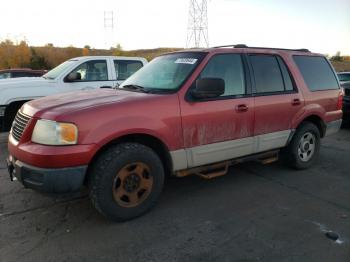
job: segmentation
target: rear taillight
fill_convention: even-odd
[[[339,93],[337,105],[337,110],[341,110],[343,106],[343,101],[344,91],[342,88],[340,93]]]

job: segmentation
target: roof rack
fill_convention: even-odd
[[[211,48],[222,48],[226,47],[241,48],[248,48],[248,46],[244,44],[238,44],[234,45],[230,45],[216,46]]]
[[[304,48],[298,49],[294,49],[278,48],[260,47],[248,47],[247,45],[243,44],[238,44],[234,45],[230,45],[216,46],[211,48],[221,48],[228,47],[237,48],[241,48],[258,49],[262,49],[279,50],[293,51],[306,52],[310,52],[310,50]]]

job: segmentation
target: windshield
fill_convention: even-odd
[[[73,64],[77,63],[76,62],[76,60],[69,60],[59,65],[44,75],[43,76],[44,78],[49,79],[55,79],[60,75],[68,68]]]
[[[344,81],[350,81],[350,73],[342,73],[338,74],[338,76],[339,80],[343,82]]]
[[[192,52],[186,52],[184,53],[177,53],[165,55],[158,57],[153,60],[130,77],[120,86],[120,88],[137,87],[149,91],[173,91],[177,90],[199,64],[206,53]]]

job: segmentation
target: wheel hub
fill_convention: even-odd
[[[123,187],[126,191],[130,193],[134,191],[139,188],[140,184],[140,177],[136,174],[130,174],[130,175],[126,177],[126,178],[123,182]]]
[[[306,162],[310,160],[314,154],[315,150],[315,144],[316,140],[315,135],[309,132],[306,132],[301,138],[299,143],[298,152],[299,157],[301,161]]]
[[[138,206],[147,199],[152,190],[153,184],[153,176],[151,175],[150,168],[148,165],[142,162],[135,162],[126,165],[118,171],[114,179],[112,189],[113,197],[116,203],[118,203],[120,206],[129,208]]]
[[[305,142],[303,146],[303,152],[305,152],[309,150],[310,146],[311,145],[307,142]]]

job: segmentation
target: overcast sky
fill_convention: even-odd
[[[102,48],[106,47],[105,43],[120,43],[124,49],[128,50],[132,49],[166,47],[184,47],[186,42],[189,0],[101,0],[97,1],[81,0],[60,1],[38,0],[7,0],[1,1],[0,30],[0,39],[10,38],[21,40],[24,36],[30,45],[44,45],[51,42],[56,46],[67,46],[71,45],[79,47],[86,45],[97,48]],[[242,43],[253,46],[263,46],[293,48],[308,48],[313,51],[332,55],[337,51],[350,55],[350,0],[209,0],[208,5],[209,35],[210,46],[229,44]],[[115,18],[114,32],[110,32],[105,37],[104,22],[104,11],[113,11]]]

